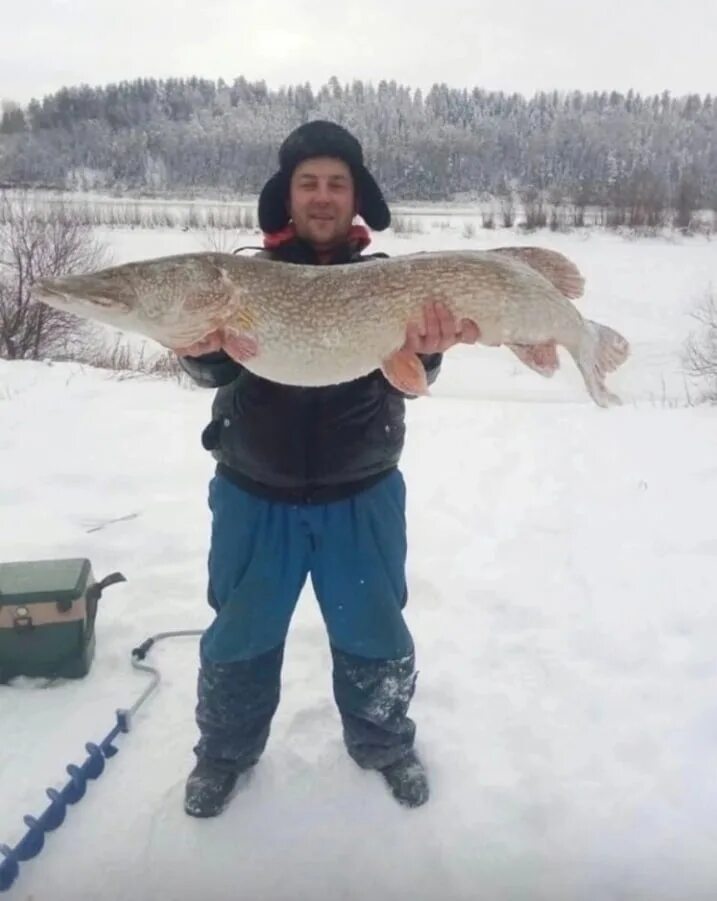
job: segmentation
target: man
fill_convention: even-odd
[[[218,389],[202,442],[218,462],[208,497],[212,515],[208,598],[217,615],[201,640],[198,687],[196,765],[186,783],[185,812],[205,818],[222,812],[242,773],[248,772],[263,752],[279,698],[284,642],[299,594],[309,574],[326,624],[333,661],[333,686],[348,752],[361,767],[379,770],[398,802],[415,808],[429,796],[427,775],[414,749],[415,725],[407,714],[416,679],[413,641],[402,614],[407,599],[406,578],[405,488],[398,464],[404,441],[404,395],[391,386],[379,370],[350,383],[316,388],[285,386],[254,376],[242,364],[254,350],[219,330],[192,346],[178,351],[182,367],[201,385]],[[328,265],[369,260],[361,252],[371,240],[367,228],[353,223],[357,213],[375,231],[389,227],[390,213],[378,185],[364,165],[361,145],[347,130],[329,121],[312,121],[291,132],[279,150],[279,170],[266,184],[259,198],[259,219],[267,255],[288,264]],[[474,323],[457,324],[444,307],[426,308],[424,328],[410,327],[405,346],[421,355],[429,384],[436,379],[443,351],[461,341],[473,344],[479,335]]]

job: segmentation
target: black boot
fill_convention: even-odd
[[[429,799],[429,786],[426,772],[420,760],[414,751],[410,751],[407,755],[396,762],[380,770],[397,801],[403,805],[411,808],[421,806]]]
[[[206,758],[200,758],[186,781],[184,810],[188,815],[201,818],[213,817],[221,813],[229,802],[236,787],[239,776],[248,770],[242,770],[228,761],[219,761]]]

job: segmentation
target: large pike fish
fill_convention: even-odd
[[[571,301],[583,293],[584,281],[574,264],[559,253],[539,248],[501,248],[496,250],[419,253],[349,265],[315,266],[287,264],[263,258],[208,252],[187,254],[129,263],[91,273],[37,281],[34,298],[51,306],[125,330],[137,332],[173,349],[185,348],[217,329],[229,330],[253,350],[241,360],[247,369],[264,378],[291,385],[318,386],[353,380],[380,367],[391,384],[410,394],[427,393],[424,369],[417,356],[403,348],[408,322],[421,323],[424,303],[441,301],[457,318],[473,320],[480,329],[480,343],[491,346],[507,345],[524,363],[543,375],[552,375],[559,365],[555,346],[563,346],[573,358],[594,401],[602,407],[620,400],[605,387],[605,376],[623,363],[629,353],[628,342],[614,330],[583,318]]]

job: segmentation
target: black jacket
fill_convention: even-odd
[[[202,443],[218,462],[217,471],[252,493],[290,503],[322,503],[350,496],[370,486],[396,468],[404,445],[405,396],[391,386],[379,369],[354,381],[337,385],[308,388],[283,385],[256,376],[221,352],[194,358],[180,358],[181,367],[202,387],[218,388],[212,408],[212,420],[202,433]],[[318,264],[313,248],[296,239],[272,252],[271,258],[289,263]],[[430,385],[439,373],[441,354],[422,357]],[[345,249],[337,254],[331,263],[359,263],[371,258]]]

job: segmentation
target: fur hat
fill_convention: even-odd
[[[364,164],[362,147],[358,140],[346,129],[330,121],[314,120],[300,126],[288,135],[279,149],[279,170],[265,184],[260,195],[258,207],[259,226],[266,233],[274,233],[285,227],[289,221],[287,202],[291,177],[296,167],[305,160],[322,156],[342,159],[349,167],[353,176],[358,212],[369,227],[376,231],[385,230],[391,222],[390,212],[379,186]]]

